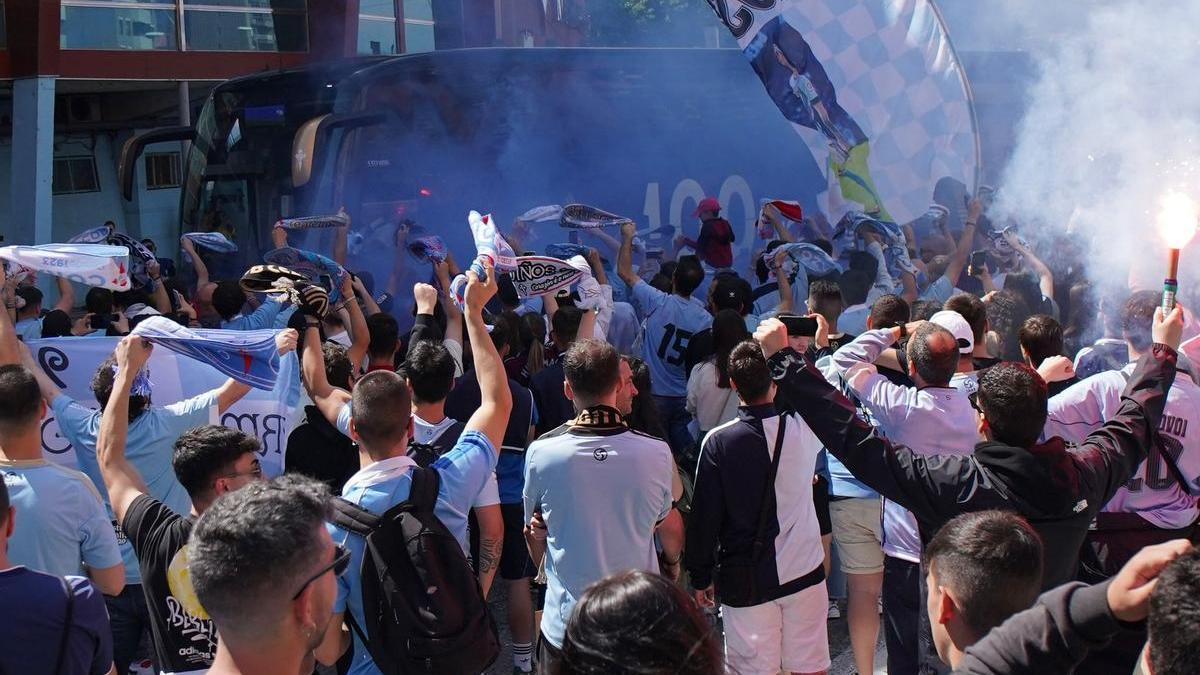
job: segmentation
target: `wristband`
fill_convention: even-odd
[[[970,226],[971,227],[975,227],[977,226],[977,222],[968,221],[964,221],[964,227]]]

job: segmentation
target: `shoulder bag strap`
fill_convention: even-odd
[[[779,422],[771,465],[763,492],[762,501],[752,551],[752,557],[755,561],[759,560],[765,547],[765,529],[771,509],[776,503],[774,496],[774,488],[780,460],[786,429],[786,416],[781,414],[779,418]]]
[[[60,581],[63,585],[66,596],[66,603],[63,630],[60,639],[54,672],[59,673],[63,672],[62,667],[65,661],[67,651],[70,639],[70,635],[73,622],[73,616],[75,600],[74,591],[69,580],[65,578],[60,577]]]

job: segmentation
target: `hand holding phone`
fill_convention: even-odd
[[[976,277],[987,271],[987,251],[983,250],[977,250],[972,252],[969,262],[968,271],[968,276]]]

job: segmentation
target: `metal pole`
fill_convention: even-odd
[[[178,92],[179,122],[181,126],[188,126],[192,125],[191,114],[190,91],[189,81],[183,80],[178,82]],[[189,141],[183,141],[181,144],[181,158],[186,162],[188,151],[191,145]]]

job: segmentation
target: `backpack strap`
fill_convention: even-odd
[[[440,475],[434,467],[415,467],[411,473],[412,483],[409,496],[406,501],[412,511],[433,513],[437,501],[440,485]]]
[[[59,579],[64,589],[66,596],[66,602],[64,622],[62,634],[59,642],[55,668],[53,672],[58,673],[64,672],[62,666],[63,666],[70,638],[70,634],[73,623],[73,617],[75,600],[74,591],[68,579],[61,577]]]
[[[378,516],[343,498],[337,497],[332,500],[332,513],[330,522],[341,528],[364,537],[371,533],[378,526],[382,519]]]

